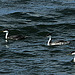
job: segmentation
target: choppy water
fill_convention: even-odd
[[[69,55],[68,54],[75,50],[75,1],[73,0],[0,0],[0,31],[4,30],[5,29],[9,29],[10,33],[10,35],[19,34],[30,36],[29,38],[23,40],[15,41],[9,40],[6,44],[4,37],[5,34],[1,32],[0,33],[1,34],[0,37],[0,75],[75,75],[75,64],[72,62],[71,61],[73,58],[73,56]],[[48,46],[46,45],[48,40],[49,39],[45,36],[49,33],[51,33],[54,41],[57,40],[68,40],[72,42],[68,45],[56,46]]]

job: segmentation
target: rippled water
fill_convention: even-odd
[[[0,0],[0,31],[4,30],[5,29],[9,29],[10,32],[9,35],[20,34],[30,36],[29,38],[22,40],[15,41],[11,40],[8,40],[8,42],[5,42],[4,35],[5,37],[5,33],[0,32],[0,53],[0,75],[75,75],[75,64],[71,61],[73,58],[73,56],[69,55],[68,54],[75,50],[75,1],[73,0]],[[50,33],[52,34],[53,41],[60,40],[67,40],[72,42],[68,45],[56,46],[47,46],[47,44],[48,38],[45,36]]]

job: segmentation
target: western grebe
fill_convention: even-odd
[[[74,51],[70,53],[72,54],[70,55],[74,55],[73,62],[75,62],[75,51]]]
[[[8,30],[6,30],[2,31],[6,33],[5,37],[6,41],[7,39],[16,40],[24,39],[28,36],[18,35],[8,36],[9,32]]]
[[[61,40],[56,42],[52,42],[51,35],[46,36],[49,38],[47,45],[49,46],[50,45],[60,45],[69,44],[70,42],[69,41],[65,41]]]

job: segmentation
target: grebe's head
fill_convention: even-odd
[[[51,34],[48,34],[47,37],[50,38],[51,38]]]
[[[71,54],[74,55],[75,55],[75,51],[72,51]]]
[[[8,33],[8,30],[4,30],[3,32]]]
[[[51,38],[51,35],[46,36],[49,38]]]

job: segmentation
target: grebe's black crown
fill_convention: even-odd
[[[53,34],[49,33],[46,35],[49,36]]]
[[[51,36],[51,33],[49,33],[48,32],[47,37]]]
[[[75,51],[72,51],[71,54],[74,53],[75,53]]]
[[[3,32],[8,33],[8,30],[3,30]]]

